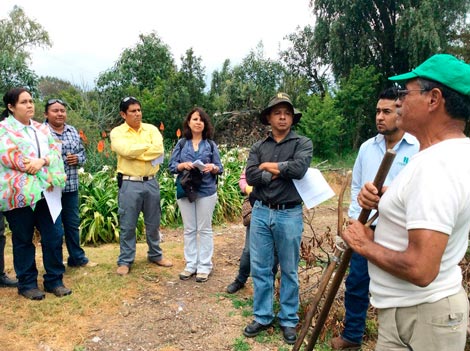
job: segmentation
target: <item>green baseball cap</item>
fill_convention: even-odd
[[[464,95],[470,95],[470,65],[449,54],[436,54],[425,61],[410,72],[404,74],[393,76],[388,78],[389,80],[398,82],[418,78],[424,78],[438,82]]]
[[[271,108],[281,103],[285,103],[289,104],[292,108],[294,112],[293,125],[297,124],[299,121],[302,115],[302,113],[296,109],[294,107],[288,94],[282,92],[278,92],[274,97],[272,97],[267,106],[261,113],[260,116],[260,120],[264,125],[268,125],[267,116],[270,112]]]

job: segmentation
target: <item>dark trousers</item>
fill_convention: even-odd
[[[73,192],[63,192],[61,200],[62,204],[62,210],[61,215],[64,231],[65,242],[69,256],[67,260],[68,266],[73,267],[80,266],[86,264],[88,261],[84,251],[80,245],[80,239],[79,228],[80,224],[79,209],[79,203],[78,190]]]
[[[5,221],[4,216],[2,212],[0,212],[0,277],[4,272],[5,268],[4,251],[6,243],[5,230]]]
[[[44,288],[50,290],[62,284],[62,278],[65,271],[65,267],[63,263],[62,246],[63,235],[62,224],[60,216],[54,224],[45,199],[41,199],[33,210],[30,206],[3,212],[9,224],[12,235],[14,267],[18,278],[18,289],[20,293],[30,289],[38,287],[37,279],[38,273],[35,260],[35,246],[33,242],[34,229],[37,228],[41,235],[41,245],[43,256],[43,262],[46,273],[44,275]]]

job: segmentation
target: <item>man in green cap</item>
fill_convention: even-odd
[[[381,351],[390,350],[463,351],[466,343],[466,328],[468,320],[468,298],[462,286],[462,275],[459,263],[466,253],[470,228],[470,139],[465,136],[464,129],[470,117],[470,65],[450,55],[440,54],[433,56],[408,73],[388,78],[402,85],[396,105],[398,110],[397,127],[413,135],[420,141],[420,150],[397,177],[392,182],[381,197],[379,191],[370,183],[365,184],[358,196],[358,203],[365,209],[378,209],[380,215],[375,232],[355,220],[349,220],[349,224],[342,237],[355,252],[367,258],[369,266],[371,302],[378,310],[379,332],[376,350]]]
[[[277,317],[286,343],[293,345],[296,341],[296,326],[298,322],[299,286],[297,271],[298,267],[303,226],[302,200],[293,183],[293,179],[301,179],[307,171],[312,160],[313,148],[311,140],[292,131],[291,127],[300,121],[301,113],[294,108],[289,96],[284,93],[278,93],[270,101],[265,109],[261,112],[260,119],[263,124],[271,126],[271,131],[267,137],[255,143],[251,148],[247,162],[246,177],[248,184],[254,187],[252,195],[256,200],[253,206],[250,227],[250,261],[252,278],[254,286],[254,297],[253,308],[254,320],[243,330],[246,337],[254,337],[271,326],[274,319],[273,302],[273,268],[276,251],[281,273],[280,310]]]

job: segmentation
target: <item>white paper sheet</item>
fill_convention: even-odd
[[[305,205],[308,209],[312,208],[329,199],[335,195],[334,191],[332,189],[326,181],[321,173],[318,169],[313,168],[309,168],[304,177],[300,180],[294,179],[293,181],[295,186]]]
[[[49,210],[54,223],[55,223],[62,210],[61,200],[62,192],[62,188],[58,187],[54,187],[52,191],[47,191],[46,189],[43,193],[45,198],[48,205]]]
[[[205,167],[205,165],[202,161],[198,159],[198,160],[195,161],[191,164],[196,167],[201,171],[203,171]]]

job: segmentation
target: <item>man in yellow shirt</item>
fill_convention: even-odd
[[[156,265],[166,267],[172,266],[172,262],[164,258],[160,246],[160,237],[159,232],[161,212],[160,203],[160,191],[156,176],[164,153],[163,140],[159,131],[155,126],[142,122],[141,104],[135,97],[125,97],[120,104],[120,114],[125,122],[111,131],[111,148],[117,155],[117,165],[119,192],[118,196],[120,228],[120,254],[117,262],[118,266],[117,275],[127,275],[135,258],[136,248],[136,227],[139,214],[143,211],[146,227],[146,238],[148,246],[148,260]]]

